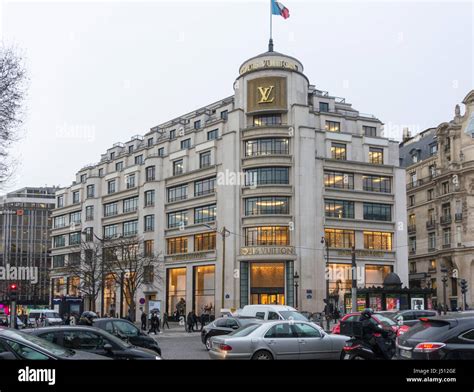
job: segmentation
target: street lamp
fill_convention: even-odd
[[[443,292],[444,312],[446,312],[447,306],[446,300],[447,294],[446,292],[447,290],[448,274],[447,276],[448,270],[444,264],[441,268],[441,272],[443,273],[442,281],[443,285]]]
[[[325,312],[327,325],[327,329],[329,332],[330,326],[330,316],[329,295],[329,277],[327,276],[329,269],[329,245],[325,237],[323,235],[321,238],[321,244],[325,245],[326,249],[326,269],[325,273],[326,285],[326,308]]]
[[[298,310],[298,291],[299,283],[298,285],[299,276],[296,270],[293,277],[294,281],[294,285],[295,291],[294,290],[295,298],[295,302],[296,306],[295,306]]]

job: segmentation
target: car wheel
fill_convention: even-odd
[[[267,351],[263,350],[257,352],[252,356],[252,360],[273,360],[273,357],[271,353]]]
[[[362,358],[364,357],[358,355],[354,355],[353,357],[352,355],[350,359],[353,360],[365,360],[365,358]]]
[[[210,351],[212,347],[211,338],[212,337],[206,337],[205,342],[205,346],[208,352],[209,351]]]

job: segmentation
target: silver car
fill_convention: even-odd
[[[212,359],[257,359],[261,360],[284,359],[340,359],[342,349],[346,341],[350,339],[349,336],[328,334],[318,326],[311,322],[288,320],[281,320],[259,324],[250,324],[228,335],[211,337],[211,347],[209,354]]]

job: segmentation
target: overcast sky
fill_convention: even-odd
[[[86,164],[98,162],[101,154],[115,142],[126,141],[136,134],[143,134],[156,125],[230,95],[240,64],[246,59],[267,50],[269,24],[269,0],[199,1],[79,1],[32,2],[0,0],[0,33],[4,44],[17,46],[25,56],[30,82],[25,123],[21,138],[11,150],[19,164],[16,174],[5,190],[12,190],[24,186],[69,185],[77,171]],[[460,102],[474,85],[474,8],[472,2],[352,1],[280,0],[290,11],[290,19],[273,16],[275,50],[296,57],[302,61],[311,83],[333,95],[343,97],[361,112],[374,114],[383,121],[390,137],[398,138],[402,128],[406,125],[416,132],[452,119],[455,104]]]

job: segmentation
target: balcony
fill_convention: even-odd
[[[436,226],[436,221],[433,217],[433,219],[431,219],[427,221],[426,222],[426,228],[427,230],[431,230],[435,228]]]
[[[461,213],[456,213],[455,216],[455,222],[459,222],[462,221],[463,217],[463,214]]]
[[[443,215],[445,216],[441,216],[440,221],[440,222],[442,225],[451,224],[452,220],[451,215]]]
[[[408,232],[409,234],[413,234],[416,233],[416,225],[408,225]]]
[[[447,249],[451,248],[451,243],[445,243],[447,244],[443,244],[442,247],[443,249]]]

